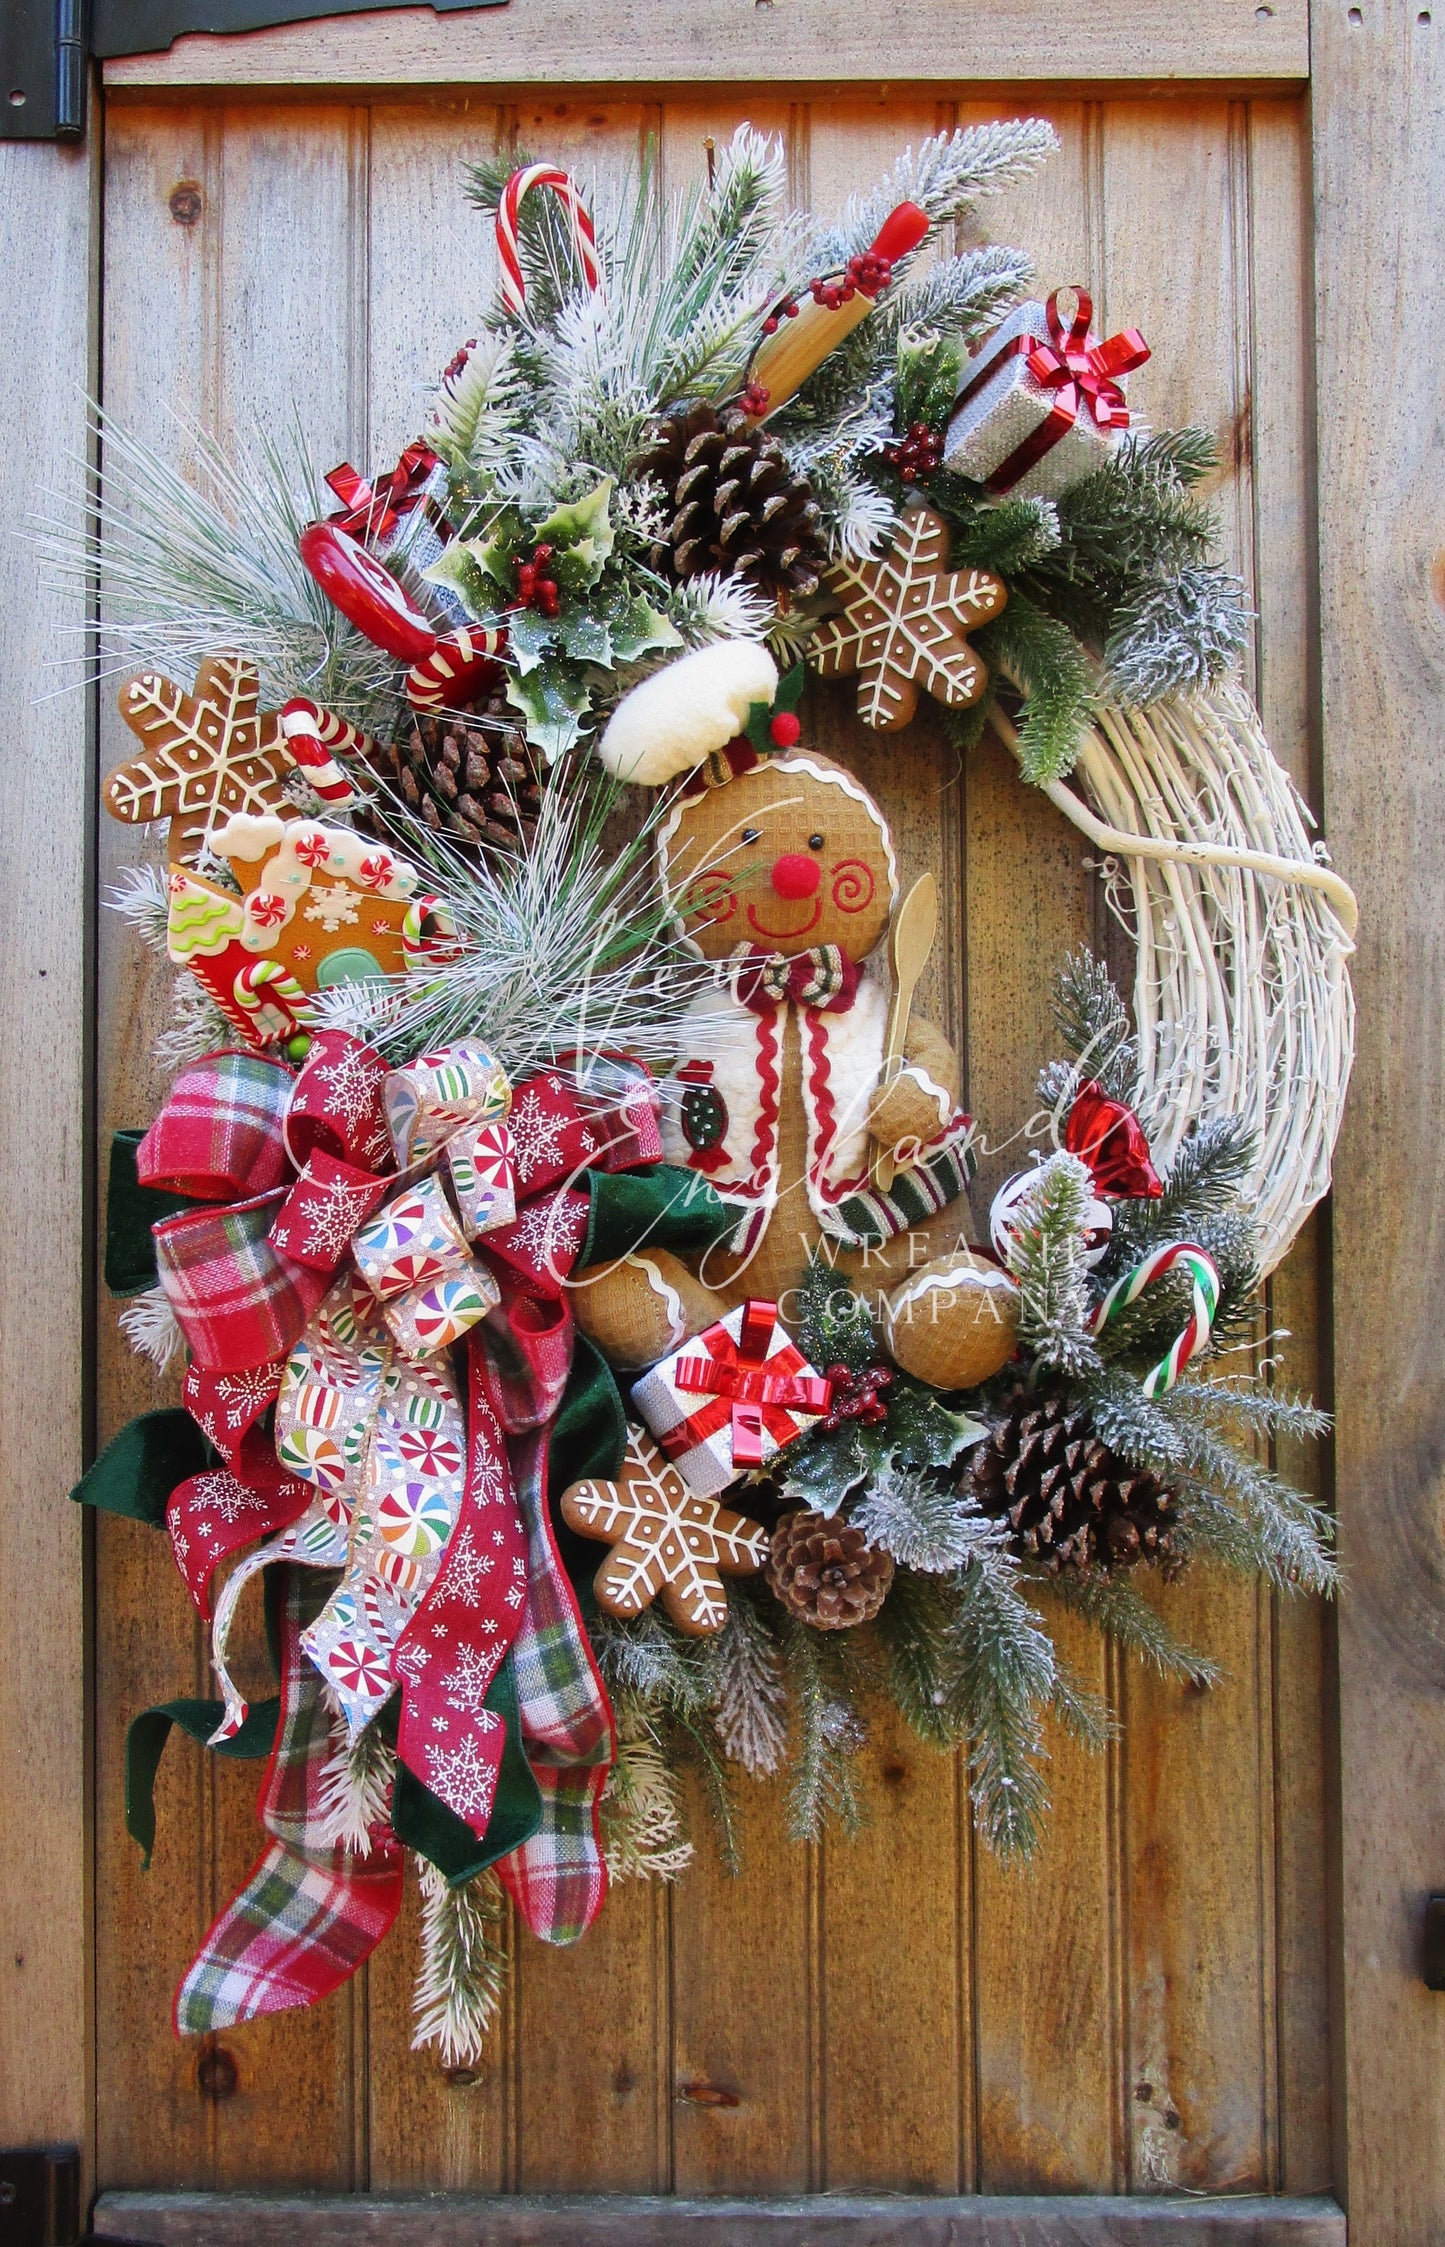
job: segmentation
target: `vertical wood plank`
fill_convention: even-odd
[[[1319,753],[1309,559],[1314,537],[1307,114],[1300,100],[1260,100],[1248,112],[1250,366],[1248,412],[1240,417],[1253,460],[1256,690],[1272,747],[1307,799],[1317,806]],[[1318,1602],[1279,1598],[1272,1619],[1276,1997],[1279,2140],[1273,2182],[1290,2191],[1324,2190],[1331,2181],[1329,1958],[1326,1904],[1325,1613]],[[1320,1315],[1322,1217],[1317,1213],[1268,1288],[1267,1322],[1289,1338],[1277,1344],[1280,1383],[1326,1400],[1328,1353]],[[1280,1445],[1277,1465],[1290,1481],[1317,1497],[1325,1493],[1318,1445]]]
[[[1126,2033],[1134,2188],[1256,2186],[1267,2181],[1273,2082],[1271,1931],[1273,1892],[1271,1782],[1260,1725],[1271,1691],[1256,1588],[1213,1571],[1193,1571],[1184,1582],[1156,1595],[1178,1633],[1216,1656],[1223,1674],[1216,1690],[1201,1695],[1128,1669],[1125,1680],[1125,1949],[1128,1978]],[[1134,394],[1147,418],[1164,426],[1194,420],[1217,431],[1224,468],[1219,497],[1225,548],[1241,558],[1248,527],[1247,457],[1234,441],[1242,401],[1238,337],[1249,329],[1238,232],[1241,187],[1225,104],[1200,100],[1173,106],[1166,136],[1153,105],[1110,103],[1104,117],[1105,282],[1100,310],[1109,327],[1137,323],[1157,346]],[[1178,201],[1189,222],[1161,234],[1160,212]]]
[[[91,2150],[93,2110],[85,1531],[65,1493],[83,1465],[86,1439],[89,1005],[93,933],[93,738],[84,672],[84,602],[45,590],[33,546],[12,534],[0,560],[7,657],[0,673],[0,779],[6,810],[0,861],[9,911],[0,971],[0,1171],[7,1183],[8,1220],[0,1250],[0,1454],[6,1462],[5,1502],[0,1508],[0,1578],[9,1593],[0,1651],[0,1756],[13,1781],[13,1812],[0,1835],[0,2131],[10,2143],[64,2138]],[[0,410],[7,435],[3,516],[17,532],[45,489],[71,485],[87,447],[82,388],[94,382],[98,351],[95,245],[99,152],[90,146],[0,143],[0,203],[7,221]]]
[[[1445,1755],[1445,1568],[1441,1551],[1445,1272],[1435,1248],[1445,1210],[1439,1152],[1445,1115],[1440,1006],[1445,842],[1438,813],[1440,712],[1445,691],[1445,575],[1438,498],[1445,385],[1438,354],[1412,349],[1415,337],[1437,333],[1445,290],[1436,243],[1445,70],[1439,9],[1324,0],[1311,7],[1320,543],[1320,627],[1325,797],[1331,848],[1360,895],[1359,1047],[1334,1188],[1335,1463],[1346,1587],[1339,1618],[1344,2177],[1354,2247],[1425,2247],[1445,2227],[1445,2116],[1436,2092],[1445,2066],[1445,2009],[1419,1978],[1423,1898],[1445,1884],[1436,1774]]]

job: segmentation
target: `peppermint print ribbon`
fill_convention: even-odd
[[[545,163],[535,163],[514,172],[502,192],[496,219],[496,235],[500,267],[500,294],[504,311],[520,317],[525,307],[525,288],[519,251],[519,212],[522,199],[534,189],[545,189],[556,195],[566,215],[572,240],[589,291],[601,293],[601,271],[592,221],[574,182],[564,170]]]
[[[1096,1336],[1155,1281],[1178,1267],[1188,1271],[1192,1284],[1191,1315],[1164,1358],[1143,1378],[1144,1395],[1156,1398],[1174,1386],[1186,1365],[1203,1349],[1208,1340],[1219,1303],[1220,1281],[1218,1270],[1210,1256],[1195,1243],[1181,1242],[1157,1247],[1107,1292],[1092,1314],[1088,1331]]]

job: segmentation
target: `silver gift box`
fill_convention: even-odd
[[[988,337],[965,370],[961,392],[996,358],[998,367],[965,404],[955,406],[945,438],[944,466],[985,484],[1055,410],[1059,393],[1043,388],[1029,371],[1027,351],[1006,352],[1006,347],[1020,336],[1045,345],[1052,341],[1045,302],[1032,300],[1017,306]],[[992,487],[1015,497],[1055,497],[1097,470],[1125,433],[1122,429],[1101,430],[1083,403],[1072,425],[1020,477]]]

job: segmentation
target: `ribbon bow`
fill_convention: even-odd
[[[342,509],[327,519],[371,548],[387,543],[395,533],[400,518],[426,503],[428,482],[439,465],[439,456],[419,439],[408,446],[393,469],[370,483],[349,463],[343,462],[325,476],[325,482],[342,502]],[[444,544],[453,533],[440,509],[426,508],[427,516]]]
[[[1103,341],[1091,336],[1092,300],[1086,289],[1076,286],[1074,318],[1066,325],[1059,308],[1063,291],[1055,290],[1046,301],[1046,316],[1052,342],[1039,344],[1028,353],[1028,370],[1041,387],[1058,392],[1058,409],[1075,420],[1082,404],[1100,430],[1128,428],[1128,406],[1117,378],[1136,369],[1150,357],[1149,347],[1138,329],[1129,328]]]
[[[759,1013],[787,1002],[831,1012],[844,1012],[854,1003],[859,970],[838,945],[828,944],[792,956],[753,949],[742,963],[737,982],[737,994],[742,1004]]]
[[[689,1416],[682,1429],[672,1432],[691,1449],[730,1423],[732,1463],[738,1469],[760,1465],[764,1456],[762,1439],[764,1427],[780,1448],[797,1433],[789,1410],[821,1415],[828,1410],[833,1388],[827,1377],[787,1370],[769,1369],[769,1355],[778,1318],[775,1303],[754,1299],[745,1305],[737,1343],[719,1323],[701,1337],[710,1355],[682,1357],[674,1373],[675,1386],[681,1391],[709,1396],[715,1401]],[[668,1453],[672,1438],[660,1439]]]
[[[1091,1174],[1096,1192],[1107,1199],[1160,1198],[1164,1189],[1152,1162],[1148,1142],[1136,1116],[1127,1106],[1106,1096],[1097,1080],[1088,1080],[1079,1086],[1064,1129],[1063,1147],[1084,1161]]]

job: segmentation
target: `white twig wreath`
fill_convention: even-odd
[[[1310,840],[1311,814],[1269,748],[1253,703],[1240,687],[1228,684],[1141,710],[1106,708],[1086,736],[1076,770],[1091,803],[1059,781],[1045,788],[1052,801],[1102,852],[1109,904],[1137,945],[1134,1003],[1141,1062],[1134,1104],[1162,1168],[1189,1129],[1218,1114],[1250,1122],[1260,1148],[1255,1181],[1262,1272],[1274,1270],[1326,1190],[1353,1057],[1354,1006],[1347,968],[1358,916],[1353,891],[1330,867],[1324,844]],[[1018,749],[1014,728],[1000,712],[994,721],[1008,746]]]

